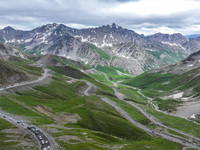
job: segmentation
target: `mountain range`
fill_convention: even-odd
[[[156,68],[165,64],[174,63],[183,59],[200,48],[200,41],[195,39],[188,39],[180,34],[171,34],[173,35],[159,33],[149,36],[145,36],[128,29],[123,28],[114,23],[111,25],[105,25],[96,28],[80,29],[76,29],[68,27],[62,24],[53,23],[41,26],[29,31],[16,30],[11,27],[7,27],[1,30],[0,31],[0,39],[4,42],[12,45],[29,53],[36,55],[52,54],[83,62],[91,66],[96,67],[97,65],[114,67],[118,68],[122,68],[132,75],[137,75],[149,70]]]

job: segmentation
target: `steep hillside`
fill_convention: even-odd
[[[85,69],[89,69],[90,67],[86,65],[85,64],[78,61],[73,61],[75,60],[68,59],[64,57],[53,55],[48,54],[37,58],[36,62],[37,66],[45,67],[48,66],[65,66],[65,65],[80,69],[85,70]]]
[[[200,69],[200,51],[192,54],[185,59],[178,63],[161,67],[161,68],[153,70],[149,72],[140,75],[128,81],[125,81],[124,84],[130,85],[141,89],[144,94],[153,98],[155,103],[159,106],[160,109],[167,111],[172,112],[177,115],[184,117],[195,119],[198,121],[198,115],[200,114],[199,107],[200,103],[199,99],[200,95],[200,73],[199,75]]]
[[[41,76],[42,72],[42,68],[31,66],[27,65],[27,63],[33,63],[30,61],[24,60],[20,58],[17,59],[16,57],[7,57],[7,59],[5,62],[4,60],[0,60],[0,71],[1,69],[0,76],[0,86],[2,87],[16,83],[18,83],[26,81],[33,80]]]
[[[23,54],[22,51],[19,50],[7,44],[2,42],[1,40],[0,42],[0,58],[1,58],[8,55],[15,56],[23,58],[26,58],[26,55]]]

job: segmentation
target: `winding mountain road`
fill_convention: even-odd
[[[151,130],[137,122],[133,119],[122,109],[114,102],[107,98],[103,98],[103,96],[101,99],[106,102],[112,106],[122,115],[133,124],[144,130],[148,132],[151,132],[164,138],[172,141],[177,142],[181,144],[191,148],[195,148],[200,149],[200,147],[197,146],[188,142],[181,140],[172,136],[161,133],[156,132]],[[200,142],[200,138],[192,136],[192,135],[186,133],[176,129],[169,127],[158,122],[154,119],[140,107],[132,102],[123,100],[120,93],[115,89],[117,88],[111,87],[114,90],[115,94],[115,95],[118,99],[123,101],[129,104],[137,109],[146,117],[154,123],[158,125],[167,129],[169,129],[181,134],[189,138],[197,141]],[[108,80],[110,81],[105,73],[103,73]]]
[[[89,96],[89,93],[88,93],[90,89],[91,89],[93,85],[91,83],[84,80],[89,86],[88,87],[83,93],[85,94],[83,95]]]
[[[117,111],[125,118],[131,123],[136,126],[144,130],[145,131],[149,132],[156,135],[160,136],[165,139],[175,142],[176,142],[191,148],[196,148],[200,149],[200,147],[197,146],[190,143],[174,137],[172,136],[157,132],[152,130],[137,122],[131,117],[122,109],[114,102],[107,98],[103,97],[101,97],[102,100],[110,105],[115,108],[116,112]]]
[[[37,127],[29,124],[25,121],[17,118],[16,117],[12,117],[7,113],[0,110],[0,117],[8,121],[17,127],[21,129],[31,135],[35,142],[36,141],[38,145],[38,147],[42,150],[53,150],[49,139],[43,131]],[[48,74],[49,70],[48,69],[44,69],[44,71],[43,76],[37,79],[37,80],[22,82],[23,83],[18,83],[8,86],[5,88],[0,88],[0,91],[3,92],[5,90],[26,85],[28,85],[40,82],[47,78],[50,75]]]
[[[8,86],[5,88],[0,88],[0,91],[3,91],[7,89],[11,89],[15,87],[20,87],[21,86],[28,85],[39,82],[45,79],[48,75],[48,73],[49,69],[44,69],[44,71],[43,76],[37,79],[32,81],[28,81],[20,83],[13,84],[9,86]]]
[[[118,93],[116,89],[114,88],[113,87],[116,97],[117,95],[117,98],[124,101],[125,102],[138,109],[143,115],[154,123],[158,125],[167,129],[169,129],[181,134],[188,137],[189,138],[196,140],[199,142],[200,142],[200,138],[195,137],[179,130],[172,128],[162,124],[162,123],[157,122],[154,118],[150,117],[150,115],[142,109],[142,108],[130,101],[126,101],[122,99],[118,96]]]

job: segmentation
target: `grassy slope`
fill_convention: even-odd
[[[101,60],[102,58],[106,60],[110,60],[112,58],[110,56],[101,49],[92,44],[88,43],[88,47],[89,45],[90,47],[91,48],[97,52],[100,56]]]
[[[184,59],[183,53],[179,52],[178,53],[171,49],[168,49],[162,46],[162,45],[157,44],[153,45],[155,46],[160,49],[158,50],[160,51],[152,51],[147,49],[146,51],[151,54],[158,59],[161,60],[162,64],[166,64],[173,63],[177,62],[183,59]],[[165,57],[161,58],[162,53],[163,54],[168,55],[168,57]]]
[[[140,141],[141,140],[151,140],[152,138],[147,134],[138,128],[132,125],[117,113],[113,109],[113,108],[95,96],[83,97],[78,96],[74,91],[74,87],[75,83],[71,85],[63,82],[59,79],[52,81],[50,85],[36,87],[35,90],[30,90],[19,93],[16,96],[12,95],[13,96],[8,95],[7,102],[9,98],[23,103],[27,106],[33,108],[33,106],[41,105],[41,104],[46,106],[56,113],[66,112],[69,113],[75,113],[79,115],[82,119],[77,124],[73,124],[73,127],[78,127],[77,131],[81,128],[85,129],[89,129],[93,131],[100,131],[99,135],[95,135],[94,140],[98,140],[99,136],[101,136],[101,142],[106,141],[106,144],[111,144],[112,142],[108,140],[114,140],[114,144],[115,142],[122,143],[126,142],[122,140],[119,141],[115,138],[110,137],[110,135],[114,135],[121,138],[128,140]],[[12,104],[8,103],[7,105],[2,105],[4,110],[12,113],[29,117],[34,118],[34,114],[39,117],[39,115],[34,113],[29,110],[25,110],[28,112],[23,112],[24,109],[19,107],[17,104],[15,108],[11,108]],[[57,141],[66,148],[70,147],[77,148],[82,145],[88,148],[88,147],[92,145],[95,147],[96,144],[92,143],[85,144],[83,143],[80,145],[75,146]],[[43,120],[49,120],[50,122],[41,122],[38,124],[52,123],[53,119],[43,116]],[[69,131],[63,131],[60,135],[64,135],[64,133]],[[16,110],[22,110],[19,112]],[[57,133],[55,136],[59,136]],[[36,121],[40,121],[39,119]],[[32,122],[35,123],[35,121]]]
[[[133,141],[137,142],[133,145],[138,145],[137,141],[145,141],[148,143],[152,141],[152,138],[144,132],[131,124],[114,111],[112,107],[105,103],[96,96],[82,97],[75,93],[78,88],[76,83],[70,84],[66,83],[61,76],[57,76],[52,80],[51,84],[44,86],[39,86],[34,88],[34,90],[29,90],[22,92],[18,93],[18,95],[8,95],[2,96],[0,100],[3,110],[16,114],[32,118],[31,121],[36,124],[36,120],[38,124],[49,124],[55,122],[52,118],[45,115],[41,115],[40,112],[36,113],[23,107],[22,103],[31,108],[34,109],[33,106],[44,105],[51,109],[51,110],[57,114],[62,113],[60,112],[74,113],[78,114],[82,119],[75,124],[68,124],[64,125],[75,128],[74,131],[61,129],[59,129],[63,131],[52,135],[58,138],[57,142],[62,146],[68,149],[80,149],[80,147],[83,149],[107,149],[100,146],[96,142],[108,145],[112,146],[114,144],[121,144],[126,143],[126,139],[127,140],[132,143]],[[87,142],[75,144],[77,145],[64,142],[58,139],[60,136],[69,135],[77,135]],[[81,130],[87,133],[89,137],[93,139],[95,142],[88,142],[82,135],[77,133],[78,130]],[[89,80],[91,80],[101,89],[110,88],[105,85],[101,84],[90,78]],[[99,131],[98,134],[92,131]],[[117,137],[112,137],[111,135],[115,135]],[[124,140],[117,138],[119,137],[124,139]],[[156,147],[160,148],[154,144],[155,148]],[[17,103],[19,100],[20,104]],[[21,110],[20,112],[17,110]]]
[[[12,61],[0,61],[0,71],[1,69],[0,76],[0,84],[11,84],[15,81],[10,79],[13,78],[17,78],[19,81],[30,80],[30,76],[29,75],[31,74],[35,76],[41,76],[42,72],[42,68],[38,67],[30,66],[26,64],[32,63],[32,61],[30,61],[22,59],[17,59],[13,58]]]
[[[63,64],[69,66],[76,68],[83,69],[83,70],[87,69],[91,68],[90,67],[84,64],[77,61],[71,60],[64,57],[63,57],[52,55],[51,58],[52,58],[57,61],[58,61]]]
[[[48,66],[48,68],[60,74],[61,74],[71,77],[79,79],[84,78],[90,78],[89,76],[79,70],[69,66],[63,66],[65,67],[57,66]]]
[[[15,128],[13,125],[6,121],[2,119],[0,119],[0,149],[4,150],[13,149],[15,149],[12,147],[18,143],[19,142],[9,141],[11,142],[6,142],[6,140],[11,140],[11,138],[8,138],[6,133],[2,132],[2,130],[6,129]]]
[[[95,69],[102,72],[111,74],[116,75],[118,75],[117,71],[114,69],[108,66],[103,66],[97,65]]]
[[[63,131],[56,134],[51,134],[57,138],[57,142],[62,146],[68,149],[80,149],[80,147],[83,149],[107,149],[99,145],[104,144],[111,146],[117,144],[122,145],[120,144],[130,143],[135,145],[139,141],[143,142],[152,143],[153,139],[147,134],[138,128],[132,125],[122,117],[110,106],[95,96],[80,97],[77,93],[77,89],[78,90],[82,84],[75,83],[71,84],[66,83],[64,78],[58,73],[80,79],[85,79],[95,84],[98,88],[97,93],[107,95],[113,96],[114,92],[111,88],[103,84],[96,81],[92,78],[78,70],[74,68],[69,66],[63,67],[48,67],[51,69],[56,72],[57,72],[57,76],[54,77],[51,83],[45,86],[39,86],[34,88],[34,90],[29,90],[22,92],[17,92],[17,95],[6,94],[0,97],[0,103],[3,110],[11,113],[19,115],[24,116],[30,120],[34,124],[40,125],[51,124],[57,124],[55,120],[51,117],[49,117],[35,110],[34,107],[39,105],[43,105],[49,108],[54,113],[58,115],[61,113],[76,113],[83,119],[74,124],[66,124],[65,127],[73,127],[75,131],[63,129],[57,128],[57,129]],[[126,109],[135,119],[144,124],[148,124],[144,117],[138,112],[132,108],[120,102],[120,106]],[[58,138],[65,135],[74,135],[82,138],[83,142],[74,145],[68,142],[64,142]],[[85,131],[89,137],[93,139],[93,142],[89,141],[79,133],[76,132],[81,129],[84,133]],[[29,69],[30,71],[34,71],[34,67],[25,66],[24,69]],[[164,149],[155,144],[153,145],[159,149]],[[137,114],[135,117],[131,109]],[[117,101],[114,97],[109,97],[114,100]],[[41,72],[38,68],[37,72]],[[20,64],[19,62],[20,66],[25,64]],[[116,137],[111,136],[115,135]]]
[[[200,87],[199,85],[200,81],[200,77],[198,74],[198,73],[200,70],[200,68],[197,68],[190,71],[184,73],[180,75],[169,74],[155,73],[145,73],[136,77],[131,79],[124,82],[122,83],[129,85],[143,89],[143,93],[147,95],[148,96],[153,97],[158,96],[163,93],[157,92],[157,90],[169,91],[173,91],[174,89],[179,90],[185,90],[190,88],[194,88],[193,91],[193,95],[195,92],[197,97],[198,96],[200,95]]]
[[[176,88],[180,90],[185,89],[189,87],[196,86],[197,89],[199,87],[195,85],[197,84],[198,86],[199,78],[199,77],[192,78],[195,76],[195,72],[197,73],[199,69],[195,69],[195,70],[190,71],[183,74],[179,76],[170,74],[153,73],[151,74],[143,74],[123,83],[141,88],[143,93],[148,96],[154,98],[154,102],[158,102],[157,103],[160,109],[165,110],[171,111],[174,110],[176,105],[180,104],[180,102],[178,101],[173,100],[165,101],[161,99],[158,98],[159,96],[168,91],[171,90],[173,91]],[[138,103],[138,104],[150,114],[157,118],[158,119],[164,124],[170,127],[178,129],[191,134],[198,137],[200,133],[198,129],[200,126],[190,121],[186,120],[182,118],[171,116],[158,112],[153,109],[148,105],[142,105]],[[131,93],[123,92],[124,95],[130,96]],[[165,90],[165,92],[157,92],[157,90]],[[163,84],[163,83],[167,83],[168,84]]]

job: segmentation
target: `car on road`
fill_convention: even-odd
[[[48,144],[48,141],[46,139],[45,143]]]
[[[40,135],[39,134],[39,139],[42,140],[42,136]]]
[[[44,145],[45,144],[44,140],[41,140],[41,144]]]

